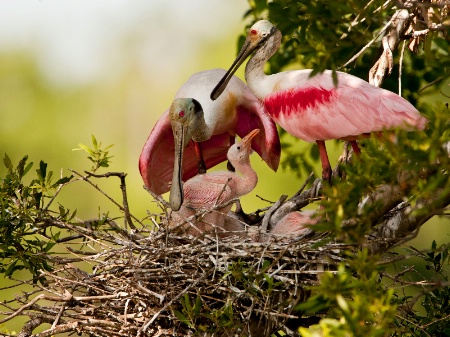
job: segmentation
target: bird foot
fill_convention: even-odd
[[[235,213],[239,220],[243,222],[248,225],[253,225],[260,222],[261,218],[262,217],[256,214],[246,214],[243,210],[239,200],[235,203],[236,205],[236,209],[234,213]]]
[[[207,170],[204,161],[200,160],[198,162],[198,174],[205,174]]]

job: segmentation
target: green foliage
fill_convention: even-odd
[[[88,158],[92,163],[91,168],[91,172],[96,172],[99,168],[104,167],[102,168],[109,167],[110,159],[114,156],[110,156],[108,150],[114,145],[110,145],[102,149],[102,143],[97,141],[94,135],[92,135],[92,139],[93,149],[81,143],[79,144],[79,148],[73,149],[74,151],[81,150],[85,151],[89,154]]]
[[[228,302],[217,308],[211,308],[202,302],[200,295],[197,295],[195,299],[192,303],[189,294],[185,294],[180,300],[182,307],[182,311],[174,310],[174,313],[178,320],[193,329],[200,332],[214,332],[224,328],[230,328],[235,322],[232,304]]]
[[[61,238],[61,231],[53,229],[47,229],[56,221],[69,223],[75,218],[76,212],[66,208],[60,204],[56,212],[50,208],[51,205],[61,188],[72,181],[73,175],[62,177],[56,180],[52,171],[48,171],[48,164],[41,160],[36,171],[36,175],[29,183],[25,182],[34,164],[28,161],[28,156],[24,156],[15,167],[9,157],[5,154],[3,163],[7,171],[5,176],[1,177],[0,196],[1,211],[0,218],[0,235],[2,239],[0,243],[0,272],[9,277],[19,270],[28,270],[34,277],[34,281],[45,282],[45,278],[40,275],[40,270],[52,271],[48,255],[52,253],[52,249]],[[93,149],[81,144],[79,149],[85,150],[89,155],[88,159],[94,164],[90,168],[95,171],[102,167],[107,167],[111,157],[107,151],[112,145],[102,149],[101,144],[92,135]],[[107,216],[99,216],[99,221],[89,221],[90,228],[97,228],[105,222]]]
[[[311,288],[314,295],[296,308],[304,315],[321,314],[325,316],[317,325],[299,330],[302,336],[408,336],[400,331],[415,331],[413,336],[448,336],[450,329],[450,311],[449,302],[450,294],[448,285],[449,261],[448,245],[437,248],[434,242],[431,251],[422,253],[414,250],[407,252],[420,258],[426,265],[426,269],[434,272],[434,276],[421,280],[429,285],[414,286],[409,277],[401,275],[406,278],[405,283],[421,289],[416,298],[412,298],[400,289],[388,287],[380,275],[386,274],[387,265],[380,267],[380,256],[370,255],[365,249],[354,255],[350,254],[335,273],[328,272],[320,279],[320,285]],[[375,225],[383,220],[378,218],[377,213],[378,203],[368,203],[360,209],[361,196],[368,195],[382,184],[399,184],[404,187],[405,199],[412,205],[421,200],[431,198],[438,189],[450,191],[450,178],[447,172],[450,165],[449,155],[443,145],[450,141],[450,123],[448,117],[449,109],[441,103],[432,108],[424,106],[423,111],[428,111],[429,127],[423,132],[407,132],[399,130],[387,135],[385,141],[377,138],[364,140],[362,155],[348,164],[342,164],[342,169],[347,179],[334,179],[332,185],[323,188],[327,198],[322,203],[325,220],[314,229],[331,232],[332,236],[345,243],[363,245],[366,241],[367,235]],[[420,298],[424,313],[413,311],[410,307]],[[422,208],[415,211],[417,215],[432,211],[431,205],[426,209]],[[405,314],[399,314],[398,305],[403,313],[406,306],[410,309]],[[390,277],[402,285],[400,278]]]
[[[191,328],[196,327],[196,322],[200,315],[200,311],[202,307],[202,302],[200,296],[197,296],[194,303],[192,305],[188,294],[184,294],[180,301],[182,305],[182,312],[175,310],[174,312],[177,318],[183,323],[187,324]]]
[[[322,210],[328,220],[314,227],[315,230],[330,231],[335,238],[351,244],[360,244],[364,243],[366,236],[380,220],[375,214],[380,202],[365,203],[362,209],[360,204],[361,196],[368,195],[381,185],[399,184],[404,187],[404,191],[409,201],[413,204],[419,200],[433,196],[437,188],[450,190],[450,182],[448,174],[434,174],[450,167],[450,158],[443,145],[450,140],[448,108],[441,104],[431,107],[424,107],[423,111],[428,111],[429,127],[423,132],[407,132],[403,130],[397,130],[385,133],[385,139],[374,137],[361,142],[362,150],[361,156],[353,160],[348,164],[341,164],[341,169],[347,179],[334,179],[332,185],[324,186],[324,193],[327,197],[322,203]],[[423,208],[421,212],[428,212],[431,210]]]
[[[420,280],[416,287],[419,289],[418,294],[412,299],[408,296],[403,297],[399,296],[399,302],[401,302],[406,312],[405,317],[398,317],[396,321],[397,327],[410,331],[414,331],[414,336],[450,336],[450,296],[449,277],[448,269],[450,265],[449,245],[441,245],[439,248],[434,240],[429,251],[422,252],[412,249],[408,250],[408,253],[418,256],[421,261],[425,263],[425,269],[433,274],[425,280],[428,285],[424,287],[420,286]],[[412,300],[416,303],[420,302],[422,310],[413,309],[407,300]],[[411,279],[405,277],[406,282]],[[394,334],[394,336],[402,336],[399,334]]]
[[[334,69],[347,61],[369,41],[373,38],[374,30],[383,26],[388,18],[394,13],[393,3],[389,3],[385,10],[373,12],[386,2],[381,0],[368,2],[363,0],[341,1],[332,2],[323,0],[314,2],[302,0],[291,1],[287,0],[278,0],[276,1],[249,1],[250,9],[245,15],[258,19],[267,18],[280,29],[284,36],[282,46],[277,54],[270,61],[270,72],[278,72],[284,67],[290,64],[299,63],[308,68],[312,68],[316,71],[322,71],[326,69]]]
[[[320,321],[318,325],[308,328],[300,328],[299,331],[302,336],[317,336],[318,330],[325,336],[387,336],[391,330],[395,319],[396,307],[392,302],[394,291],[384,289],[379,276],[380,268],[377,264],[377,257],[369,255],[366,249],[353,256],[348,256],[347,264],[343,263],[338,267],[337,272],[327,272],[320,278],[320,285],[311,288],[313,295],[306,302],[299,304],[296,308],[302,315],[309,315],[327,311],[327,318]]]
[[[10,277],[15,271],[25,269],[29,271],[42,282],[43,278],[39,277],[39,270],[52,270],[46,257],[59,237],[59,232],[44,237],[40,228],[42,224],[42,219],[59,188],[71,180],[72,176],[61,178],[54,182],[52,171],[47,171],[47,164],[41,161],[36,171],[37,177],[28,184],[23,180],[32,167],[33,163],[27,163],[28,157],[23,157],[15,168],[9,157],[5,154],[3,162],[7,170],[6,177],[2,177],[0,189],[0,202],[1,206],[0,223],[0,235],[2,239],[0,243],[0,272]],[[60,212],[66,212],[62,207]],[[46,205],[46,199],[50,199]]]

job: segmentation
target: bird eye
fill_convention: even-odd
[[[240,150],[242,148],[239,146],[237,146],[237,150]]]
[[[184,111],[180,111],[179,113],[179,117],[184,117],[185,113]]]
[[[253,29],[249,32],[253,35],[256,35],[257,34],[257,30]]]

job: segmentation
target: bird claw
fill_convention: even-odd
[[[206,166],[203,160],[199,160],[198,163],[198,174],[205,174],[207,170]]]
[[[316,179],[312,186],[311,187],[310,191],[312,199],[313,198],[320,198],[321,194],[321,191],[323,187],[323,179]]]

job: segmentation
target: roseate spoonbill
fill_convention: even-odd
[[[301,212],[293,212],[289,213],[285,216],[274,226],[270,232],[271,236],[278,238],[278,237],[290,239],[303,235],[309,232],[307,225],[313,225],[317,223],[319,219],[316,217],[314,217],[315,211],[303,211]]]
[[[224,204],[235,198],[237,198],[251,192],[255,187],[258,180],[256,173],[250,165],[250,161],[249,157],[252,151],[251,147],[252,139],[257,136],[260,130],[255,129],[239,141],[231,146],[227,154],[228,159],[237,172],[225,171],[212,172],[195,176],[184,183],[183,187],[185,200],[179,211],[175,212],[175,220],[181,219],[185,219],[202,209],[208,210],[216,206]],[[186,233],[197,236],[210,231],[216,228],[220,237],[227,236],[226,230],[237,230],[234,225],[235,221],[226,222],[226,217],[232,206],[231,204],[219,209],[206,214],[199,220],[193,222],[193,226],[183,228]],[[230,226],[226,225],[230,222]]]
[[[228,71],[211,93],[211,100],[218,98],[227,85],[232,75],[248,56],[253,53],[246,66],[245,75],[248,87],[263,102],[267,112],[279,125],[292,135],[305,141],[317,143],[322,164],[322,178],[329,181],[331,177],[331,168],[328,158],[324,140],[339,139],[351,141],[355,153],[359,153],[356,140],[371,133],[397,127],[420,130],[424,128],[427,121],[408,101],[389,91],[374,86],[361,79],[346,73],[337,72],[338,85],[334,86],[332,72],[329,70],[310,78],[311,70],[286,71],[270,75],[264,74],[264,64],[277,50],[281,43],[282,34],[273,24],[266,20],[260,20],[251,27],[240,52]]]
[[[225,171],[219,171],[198,175],[186,181],[183,186],[184,194],[184,202],[179,211],[173,212],[175,221],[172,221],[171,226],[175,225],[181,219],[185,219],[195,214],[202,209],[208,210],[216,206],[224,204],[234,199],[244,195],[252,191],[256,186],[258,179],[256,172],[251,168],[249,157],[252,151],[251,146],[252,141],[261,130],[255,129],[239,141],[230,147],[227,154],[228,159],[237,172]],[[244,235],[244,233],[233,233],[244,229],[234,219],[226,220],[227,214],[233,205],[231,204],[219,209],[206,214],[200,219],[193,222],[194,226],[186,225],[183,229],[185,232],[194,236],[199,236],[216,228],[220,237],[236,234]]]
[[[230,77],[228,86],[221,98],[216,101],[212,101],[209,96],[214,86],[227,71],[220,69],[213,69],[194,74],[189,79],[178,91],[174,98],[191,97],[198,101],[203,109],[202,114],[192,100],[186,103],[186,107],[194,107],[192,112],[187,108],[174,107],[174,111],[167,110],[157,122],[147,140],[140,156],[139,163],[140,171],[145,184],[152,192],[159,195],[169,191],[171,181],[175,180],[171,185],[178,189],[180,197],[175,197],[176,191],[174,193],[172,208],[176,211],[181,206],[182,199],[179,179],[180,175],[184,181],[194,176],[198,171],[198,157],[203,157],[206,169],[226,160],[227,151],[234,142],[235,135],[243,137],[255,128],[261,129],[260,133],[253,139],[252,147],[268,165],[272,169],[276,171],[279,164],[281,147],[275,124],[265,111],[261,103],[241,80],[234,76]],[[173,129],[177,139],[174,141]],[[179,144],[175,151],[175,143]],[[186,136],[180,138],[181,133]],[[194,141],[190,141],[191,136]]]

